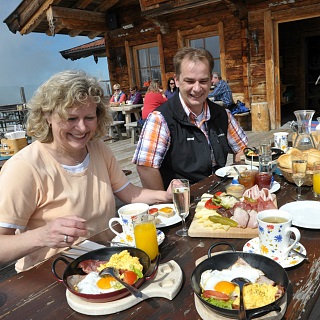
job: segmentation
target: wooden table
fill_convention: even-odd
[[[125,124],[129,124],[131,121],[131,114],[134,114],[135,118],[137,121],[141,118],[140,113],[141,109],[143,106],[143,104],[134,104],[130,105],[128,104],[122,105],[122,104],[118,106],[110,106],[110,109],[114,112],[119,112],[121,111],[125,116]],[[127,138],[131,136],[130,128],[128,126],[126,130],[127,134]]]
[[[51,272],[51,266],[52,262],[56,256],[30,270],[11,277],[0,284],[0,319],[77,319],[89,319],[87,315],[79,314],[70,308],[66,300],[66,290],[63,284],[56,281]],[[174,233],[182,226],[179,224],[162,229],[166,237],[160,248],[163,263],[173,260],[179,264],[184,274],[183,286],[178,294],[172,301],[162,298],[153,298],[142,302],[136,306],[115,315],[103,316],[95,316],[95,319],[137,319],[142,316],[146,319],[200,319],[195,307],[193,292],[190,283],[190,278],[195,266],[195,260],[206,255],[209,245],[221,239],[203,238],[179,237]],[[288,306],[285,316],[286,320],[306,319],[311,320],[320,319],[319,295],[320,289],[319,285],[320,261],[320,230],[316,230],[299,228],[302,234],[301,243],[305,246],[309,260],[287,270],[290,281],[290,285],[288,289]],[[278,206],[292,201],[291,197],[296,191],[295,186],[286,182],[282,177],[277,176],[276,180],[281,183],[281,188],[277,193]],[[192,186],[191,193],[195,197],[204,193],[218,179],[215,175],[210,177]],[[91,240],[104,244],[115,236],[109,229],[105,231],[93,237]],[[247,239],[228,239],[227,241],[233,244],[237,250],[241,250]],[[187,220],[189,225],[192,220],[195,205],[193,204]],[[310,187],[306,187],[308,199],[313,199]],[[220,246],[218,250],[225,250],[226,248]],[[223,191],[223,185],[219,189]],[[309,213],[306,212],[306,220]]]

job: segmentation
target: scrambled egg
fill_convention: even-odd
[[[252,309],[262,307],[271,303],[275,301],[275,296],[278,288],[269,284],[262,284],[255,283],[246,285],[243,289],[243,293],[245,309]],[[233,305],[240,305],[239,288],[237,286],[234,293],[237,293],[238,297],[234,302]]]
[[[100,265],[96,270],[100,271],[107,267],[113,267],[116,269],[128,270],[132,270],[132,267],[142,272],[143,268],[143,267],[139,261],[139,257],[132,257],[128,251],[124,250],[117,254],[113,254],[110,259],[109,262]]]

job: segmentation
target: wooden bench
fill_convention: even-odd
[[[109,130],[109,134],[113,140],[115,138],[114,129],[116,130],[116,134],[119,140],[123,140],[123,137],[121,131],[121,126],[126,122],[124,121],[113,121],[113,122],[110,126]]]
[[[137,120],[136,122],[132,122],[128,123],[125,124],[125,127],[130,130],[131,142],[132,144],[136,144],[139,138],[141,132],[141,128],[137,126]]]

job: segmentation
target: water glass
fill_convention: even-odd
[[[189,181],[186,179],[176,179],[172,181],[173,203],[174,203],[175,211],[178,213],[182,220],[182,229],[179,230],[175,233],[179,236],[187,236],[188,234],[188,230],[186,226],[185,219],[189,212],[190,200],[190,192]]]
[[[269,139],[265,139],[261,141],[259,149],[259,172],[269,172],[271,171],[272,163],[272,159],[271,144]]]

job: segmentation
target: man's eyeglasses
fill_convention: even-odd
[[[218,77],[213,77],[214,79],[218,79]]]
[[[115,91],[120,91],[120,89],[115,89]]]
[[[134,89],[129,89],[130,92],[136,90]]]

